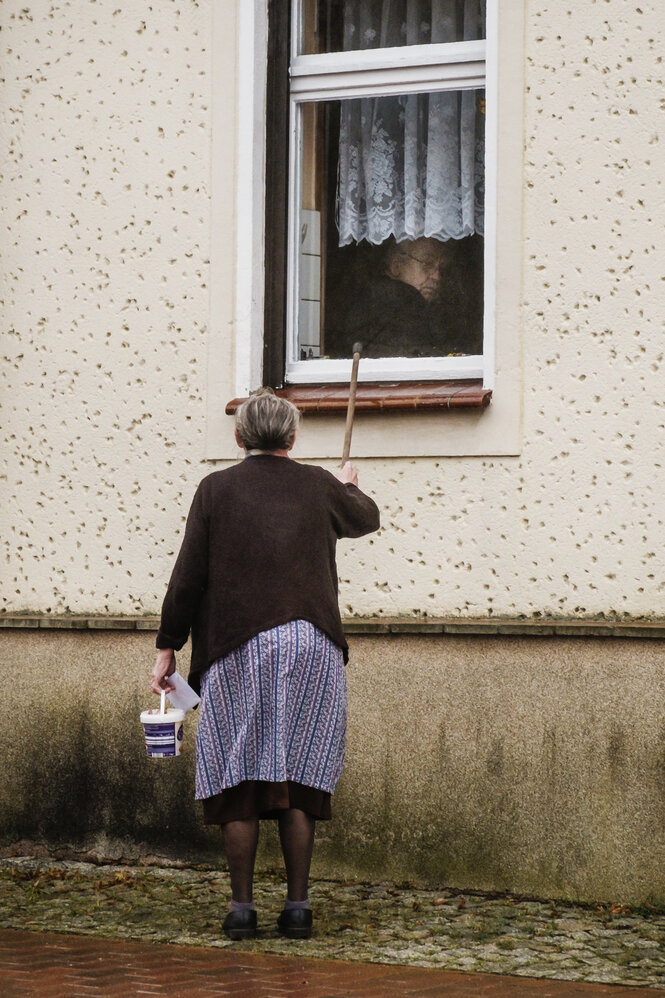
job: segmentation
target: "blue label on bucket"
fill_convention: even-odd
[[[169,723],[159,724],[152,723],[144,726],[146,734],[146,738],[171,736],[169,737],[174,738],[174,722]]]
[[[176,756],[176,739],[175,724],[171,722],[163,724],[148,724],[144,725],[146,747],[148,755],[154,757]],[[177,736],[182,739],[182,724]]]

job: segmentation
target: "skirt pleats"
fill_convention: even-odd
[[[340,777],[344,759],[346,724],[346,681],[342,650],[309,621],[297,620],[260,633],[223,658],[215,661],[202,677],[200,717],[196,741],[196,799],[207,799],[249,780],[277,783],[288,781],[332,793]]]

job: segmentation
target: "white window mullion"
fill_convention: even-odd
[[[419,381],[438,380],[477,379],[483,377],[483,356],[469,355],[461,357],[439,358],[365,358],[359,368],[359,382]],[[352,360],[338,359],[340,360],[317,360],[297,361],[287,364],[286,374],[288,382],[293,384],[322,383],[343,383],[350,379]]]
[[[484,258],[483,385],[488,388],[494,388],[496,365],[496,274],[498,182],[497,178],[498,142],[498,4],[490,2],[486,8],[486,29],[487,39],[485,101],[486,114],[485,121],[485,177]]]
[[[302,121],[300,105],[292,99],[290,105],[289,163],[291,164],[289,182],[287,284],[286,369],[299,359],[298,334],[299,271],[299,227],[301,195],[302,153],[301,143]]]
[[[323,76],[330,73],[335,74],[362,71],[375,71],[387,69],[401,70],[406,73],[418,67],[451,65],[457,63],[485,62],[486,44],[485,40],[462,42],[403,46],[379,49],[372,49],[297,56],[292,59],[290,72],[292,78],[304,76]]]
[[[303,19],[303,6],[302,2],[291,3],[292,10],[291,15],[291,39],[290,43],[291,61],[292,63],[296,57],[295,53],[300,53],[302,49]]]
[[[262,249],[264,241],[265,181],[264,150],[265,91],[266,63],[261,57],[267,45],[267,13],[252,2],[240,7],[238,13],[238,49],[253,57],[241,60],[237,84],[237,168],[235,209],[237,220],[242,219],[242,224],[237,224],[235,232],[235,382],[237,395],[245,394],[260,381],[263,347],[264,274],[262,264]],[[221,155],[226,155],[228,135],[214,134],[214,142]]]
[[[291,94],[302,100],[334,99],[364,96],[384,96],[420,92],[433,92],[455,89],[475,89],[485,86],[485,41],[428,46],[412,46],[388,49],[298,57],[293,60],[291,71]],[[414,58],[414,49],[419,58]]]
[[[328,100],[359,97],[375,97],[428,92],[432,93],[448,90],[477,89],[485,87],[485,62],[472,62],[411,68],[407,72],[401,69],[387,69],[297,77],[292,80],[291,91],[292,95],[303,101]]]

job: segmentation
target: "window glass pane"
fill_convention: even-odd
[[[350,357],[353,343],[360,340],[365,357],[424,357],[482,354],[484,191],[484,91],[468,90],[311,103],[302,106],[296,265],[298,269],[297,344],[295,359]]]
[[[302,0],[302,24],[300,54],[309,54],[421,44],[446,43],[485,38],[485,0]]]

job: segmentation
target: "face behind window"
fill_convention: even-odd
[[[416,289],[427,302],[433,303],[440,292],[444,272],[451,258],[445,244],[433,238],[422,237],[411,241],[406,240],[396,245],[388,259],[387,272],[388,276],[411,286]]]

